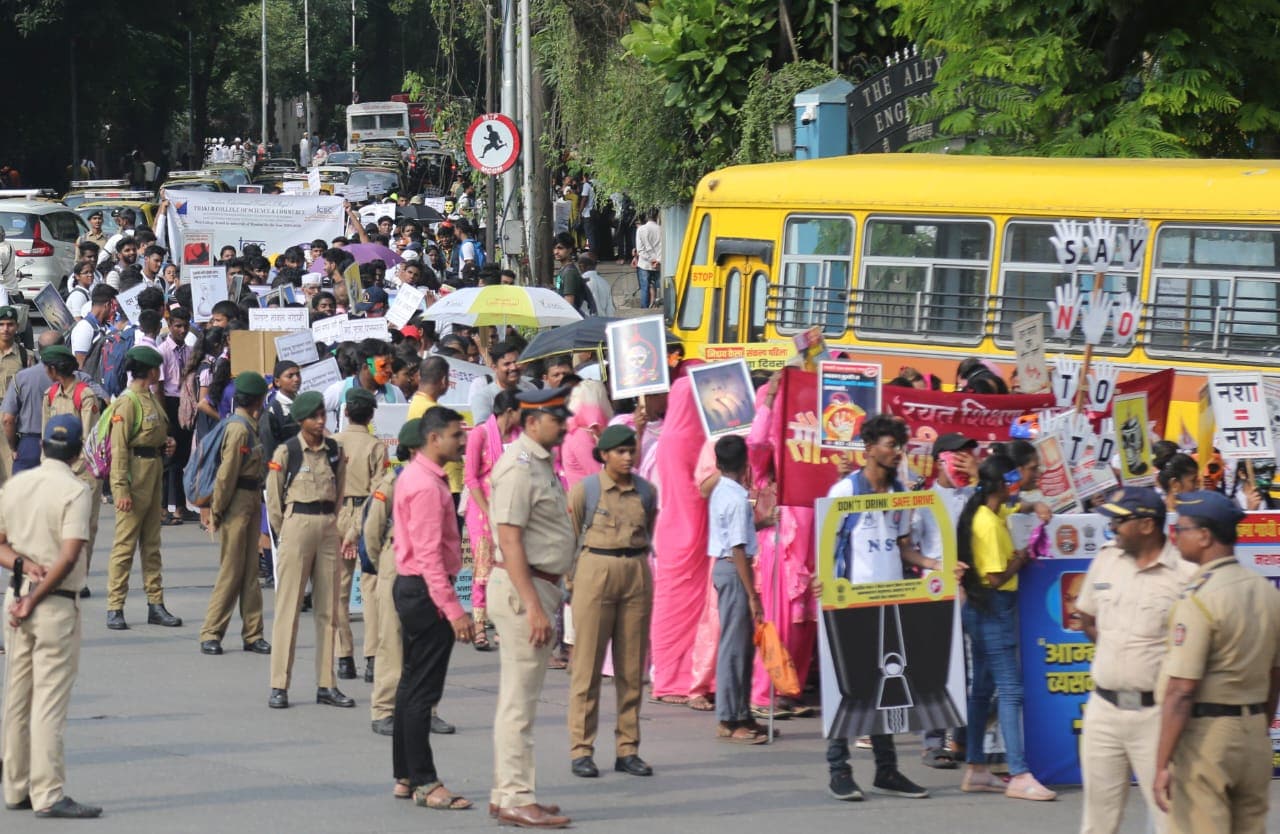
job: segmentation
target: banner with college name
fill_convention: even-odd
[[[290,246],[308,246],[313,239],[329,240],[343,234],[344,222],[342,197],[315,195],[275,195],[190,192],[184,191],[171,194],[166,223],[169,251],[182,251],[187,231],[198,231],[202,241],[210,241],[209,251],[217,253],[226,244],[240,250],[249,243],[258,245],[266,255],[281,253]]]

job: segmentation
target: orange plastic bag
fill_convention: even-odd
[[[793,661],[789,653],[783,645],[774,624],[766,621],[757,626],[754,635],[754,643],[760,655],[761,660],[771,679],[778,695],[788,697],[795,697],[801,694],[801,688]]]

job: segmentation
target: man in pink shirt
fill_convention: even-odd
[[[438,779],[430,743],[431,709],[441,698],[454,641],[468,643],[473,639],[472,619],[462,608],[452,585],[462,565],[459,527],[444,464],[460,460],[465,440],[460,414],[438,405],[428,410],[421,419],[423,446],[397,479],[393,508],[396,575],[391,593],[402,630],[403,666],[395,701],[393,728],[393,765],[397,794],[411,793],[418,806],[442,810],[460,810],[472,807],[470,800],[452,794]]]

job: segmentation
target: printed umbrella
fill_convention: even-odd
[[[352,255],[357,263],[367,263],[380,258],[387,267],[401,264],[403,259],[392,249],[377,243],[362,243],[346,245],[343,250]]]
[[[510,285],[495,285],[485,287],[461,289],[441,298],[429,307],[423,318],[429,320],[471,326],[509,325],[538,328],[553,327],[579,321],[583,318],[572,306],[551,289]]]

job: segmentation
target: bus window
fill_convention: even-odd
[[[1280,233],[1274,230],[1163,226],[1159,231],[1152,271],[1151,303],[1148,311],[1147,344],[1151,355],[1211,351],[1223,354],[1272,357],[1276,353],[1280,332],[1275,310],[1280,309],[1280,266],[1277,262]]]
[[[993,224],[988,220],[945,220],[918,218],[874,218],[867,221],[856,327],[860,333],[915,334],[927,332],[939,340],[975,344],[982,339],[991,259]]]
[[[748,331],[745,341],[750,342],[759,342],[764,340],[769,284],[768,274],[763,271],[756,271],[751,279],[749,304]]]
[[[816,324],[821,326],[825,335],[836,337],[843,335],[847,327],[854,232],[853,217],[802,217],[794,216],[787,219],[784,232],[784,247],[781,265],[781,278],[776,306],[778,332],[799,332]]]
[[[704,311],[706,291],[705,287],[695,287],[689,279],[685,285],[684,297],[680,301],[678,327],[682,330],[696,330],[701,327]],[[698,234],[692,259],[689,266],[703,266],[708,264],[710,255],[710,216],[704,214],[700,223]]]
[[[1056,288],[1070,281],[1072,273],[1064,271],[1058,262],[1054,248],[1049,239],[1054,235],[1053,223],[1048,221],[1017,220],[1009,222],[1005,228],[999,294],[996,300],[996,342],[1003,346],[1012,346],[1011,328],[1018,319],[1037,313],[1044,315],[1046,339],[1052,344],[1056,344],[1049,319],[1048,302],[1055,300]],[[1108,292],[1137,292],[1139,276],[1138,271],[1125,271],[1116,267],[1104,275],[1103,288]],[[1077,280],[1082,291],[1088,292],[1094,288],[1096,277],[1094,273],[1079,273]],[[1123,252],[1127,239],[1124,223],[1119,221],[1118,248]],[[1085,341],[1078,323],[1072,341],[1079,346]]]
[[[742,282],[740,271],[735,268],[729,273],[724,290],[724,310],[723,327],[721,333],[721,341],[734,343],[740,341]]]
[[[363,114],[361,115],[352,115],[350,118],[350,130],[363,132],[377,129],[377,116],[374,114]]]

